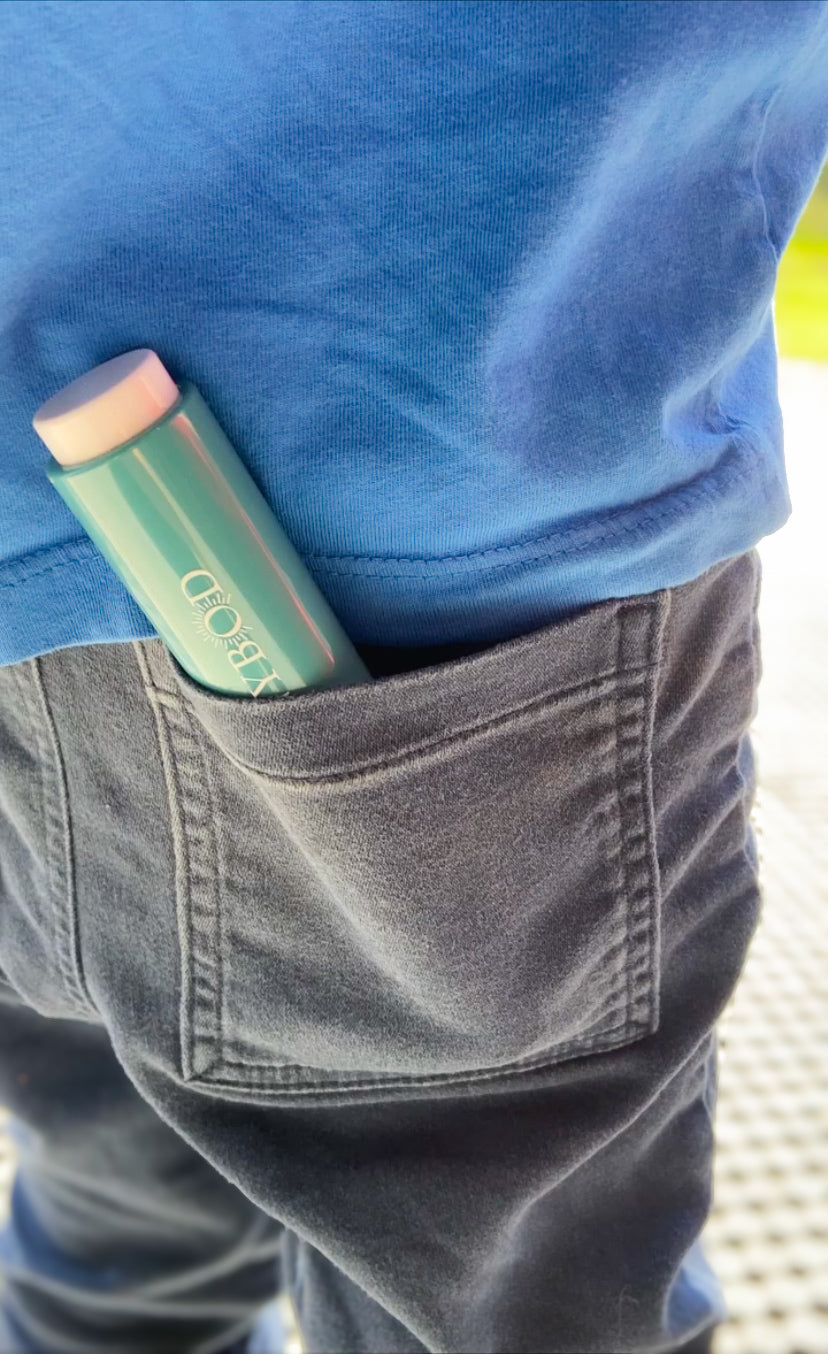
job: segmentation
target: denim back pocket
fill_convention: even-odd
[[[575,616],[469,657],[353,687],[259,699],[218,696],[193,682],[158,641],[153,643],[175,840],[182,981],[180,1074],[186,1081],[270,1102],[449,1086],[501,1080],[541,1066],[620,1047],[655,1031],[658,1024],[660,894],[652,796],[652,722],[666,592],[593,606]]]

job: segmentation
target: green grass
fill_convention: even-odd
[[[775,319],[778,350],[782,356],[828,362],[828,167],[817,184],[780,263],[775,294]]]

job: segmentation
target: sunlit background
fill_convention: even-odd
[[[828,830],[828,533],[824,524],[828,498],[828,171],[824,172],[781,263],[775,302],[780,397],[785,431],[785,453],[794,514],[783,529],[759,544],[763,573],[760,613],[763,671],[753,737],[758,769],[758,790],[754,821],[759,841],[763,915],[738,989],[720,1024],[720,1064],[714,1204],[705,1235],[708,1254],[723,1283],[732,1318],[717,1331],[713,1354],[828,1354]],[[12,1153],[3,1133],[0,1109],[0,1217],[5,1212],[13,1171]],[[290,1354],[299,1349],[294,1329],[289,1336]]]

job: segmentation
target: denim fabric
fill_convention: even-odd
[[[0,669],[0,964],[5,974],[0,1097],[15,1115],[22,1162],[0,1258],[6,1270],[6,1348],[63,1354],[170,1350],[212,1354],[242,1338],[280,1281],[291,1291],[307,1351],[535,1351],[651,1354],[674,1349],[726,1315],[719,1287],[697,1242],[710,1205],[716,1075],[716,1020],[736,985],[758,917],[757,851],[749,816],[756,782],[750,734],[760,676],[758,555],[753,549],[676,588],[600,603],[523,636],[466,655],[398,654],[399,671],[360,686],[250,701],[199,689],[157,639],[66,649]],[[393,656],[366,653],[377,672],[394,668]]]

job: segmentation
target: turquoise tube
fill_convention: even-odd
[[[163,417],[127,442],[76,466],[49,463],[46,472],[51,482],[133,596],[180,665],[197,683],[221,693],[261,697],[302,689],[361,684],[373,679],[250,475],[192,382],[181,382],[180,397]]]

